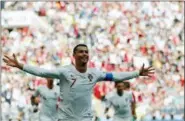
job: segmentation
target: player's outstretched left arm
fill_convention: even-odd
[[[100,78],[97,80],[103,81],[101,80],[114,81],[121,81],[128,80],[134,78],[138,78],[136,77],[143,76],[152,77],[153,73],[154,75],[154,70],[152,66],[145,68],[144,65],[143,63],[143,65],[139,71],[127,72],[116,72],[108,73],[100,75]]]
[[[144,63],[143,65],[139,71],[131,72],[118,72],[112,73],[113,77],[113,80],[116,81],[121,81],[130,79],[135,78],[141,76],[143,76],[152,77],[152,76],[154,73],[154,69],[151,67],[153,66],[151,66],[147,68],[144,67]]]

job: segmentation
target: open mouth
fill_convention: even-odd
[[[86,61],[87,61],[87,58],[84,58],[81,60]]]
[[[84,62],[88,61],[88,58],[87,57],[83,57],[81,60]]]

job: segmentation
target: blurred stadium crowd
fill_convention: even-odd
[[[17,54],[19,59],[23,62],[33,65],[39,65],[44,68],[51,68],[72,63],[73,59],[71,55],[72,48],[79,43],[86,43],[90,49],[90,58],[89,67],[93,67],[100,68],[105,71],[131,71],[139,68],[144,62],[147,66],[151,65],[156,69],[155,74],[151,79],[145,78],[139,78],[130,80],[132,90],[136,98],[137,108],[136,106],[137,120],[149,121],[154,120],[184,120],[184,2],[75,2],[77,3],[69,2],[3,2],[1,18],[2,26],[1,40],[2,46],[2,53],[9,55],[13,53]],[[20,120],[24,121],[33,120],[35,121],[32,107],[30,103],[30,96],[38,86],[46,84],[46,80],[41,78],[30,75],[16,69],[8,67],[2,62],[1,85],[1,99],[2,115],[3,121],[12,120]],[[93,105],[97,120],[104,121],[110,121],[112,113],[104,115],[102,97],[114,89],[114,83],[110,82],[103,82],[97,84],[94,89],[93,100]],[[27,12],[31,11],[39,19],[32,19],[31,23],[37,26],[32,26],[27,24],[16,25],[16,21],[23,21],[25,20],[16,19],[13,25],[13,20],[7,17],[8,13],[18,11],[15,15],[15,18],[21,15],[21,12]],[[49,28],[37,27],[42,24],[37,24],[39,21]]]

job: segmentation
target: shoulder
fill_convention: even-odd
[[[64,69],[68,69],[73,67],[73,65],[69,64],[71,65],[67,65],[61,67]]]
[[[42,89],[43,91],[43,86],[39,86],[34,90],[37,92],[41,92]]]
[[[88,75],[92,75],[91,76],[96,78],[94,79],[97,79],[101,77],[104,78],[105,76],[104,71],[103,73],[100,69],[94,68],[88,68]],[[102,78],[102,80],[103,80],[103,79]]]
[[[106,99],[110,99],[114,97],[116,92],[114,89],[113,91],[112,91],[108,93],[107,92]]]
[[[64,65],[66,66],[62,66],[56,67],[60,70],[68,70],[72,68],[72,65]]]
[[[128,91],[124,91],[125,95],[132,95],[131,92]]]
[[[37,90],[44,88],[44,87],[45,86],[41,85],[37,87]]]
[[[42,85],[40,86],[36,89],[40,91],[41,90],[45,90],[47,87],[44,85]]]
[[[72,70],[73,65],[64,65],[66,66],[61,66],[57,67],[57,71],[60,73],[64,73],[65,74]]]
[[[129,91],[125,91],[125,95],[129,97],[130,97],[134,96],[131,94],[133,93]]]
[[[105,72],[97,68],[88,68],[88,72],[89,72],[95,75],[101,75],[102,73],[106,73]]]
[[[97,72],[99,70],[96,68],[88,68],[88,71],[91,72]]]

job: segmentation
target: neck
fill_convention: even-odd
[[[117,91],[117,93],[120,97],[121,96],[123,95],[123,91]]]
[[[75,67],[80,73],[85,73],[87,70],[87,64],[76,64]]]

